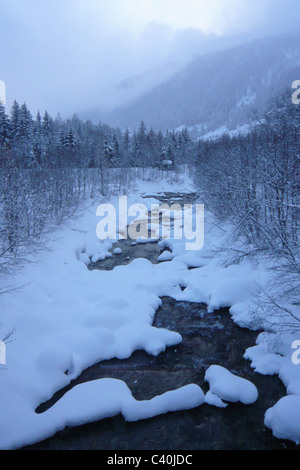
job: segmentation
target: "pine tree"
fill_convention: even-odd
[[[0,146],[4,149],[8,148],[10,143],[10,135],[11,137],[10,128],[10,122],[5,110],[5,108],[0,102]]]
[[[10,127],[11,136],[13,140],[17,140],[20,136],[20,107],[17,101],[14,101],[11,112]]]

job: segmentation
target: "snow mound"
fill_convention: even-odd
[[[279,374],[280,368],[283,360],[281,356],[277,354],[270,353],[266,344],[261,344],[254,346],[247,349],[244,355],[244,359],[252,361],[251,367],[258,373],[262,375],[272,375]]]
[[[287,439],[293,441],[298,445],[300,444],[300,396],[296,395],[290,395],[281,399],[271,408],[265,413],[265,425],[272,430],[274,436],[280,439]]]
[[[233,374],[223,367],[216,365],[212,365],[206,372],[205,379],[209,384],[211,393],[226,401],[233,402],[240,402],[246,405],[254,404],[258,397],[258,391],[254,384],[247,380]]]
[[[194,384],[191,384],[179,389],[167,392],[161,395],[157,396],[150,400],[140,401],[133,400],[126,403],[125,407],[122,408],[122,413],[126,421],[135,421],[143,419],[146,419],[169,412],[195,408],[203,404],[205,401],[204,393],[198,385]]]
[[[204,403],[204,395],[200,387],[194,384],[191,384],[176,390],[170,391],[155,397],[150,400],[138,401],[133,397],[131,391],[123,381],[116,379],[107,379],[95,380],[78,385],[65,394],[54,406],[44,413],[35,417],[39,422],[44,424],[44,438],[51,435],[67,426],[72,427],[122,414],[125,420],[131,422],[150,418],[158,415],[180,410],[191,409],[199,406]]]
[[[206,395],[205,398],[205,403],[209,405],[221,408],[226,408],[228,405],[221,400],[221,398],[220,398],[209,390]]]

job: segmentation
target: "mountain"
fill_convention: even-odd
[[[280,36],[258,39],[244,45],[212,53],[199,57],[170,79],[148,92],[132,103],[119,107],[103,117],[109,124],[123,128],[137,128],[143,119],[146,126],[158,130],[174,129],[184,126],[196,131],[199,136],[223,127],[234,129],[258,118],[263,114],[270,100],[287,87],[291,87],[292,82],[300,78],[300,32]]]

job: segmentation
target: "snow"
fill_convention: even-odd
[[[205,379],[209,384],[211,393],[223,400],[231,402],[240,402],[246,405],[254,404],[258,397],[258,391],[254,384],[247,380],[233,374],[223,367],[216,365],[212,365],[206,372]]]
[[[136,402],[138,401],[133,401],[126,403],[126,406],[122,409],[122,413],[126,421],[135,421],[143,419],[147,419],[152,417],[172,411],[176,411],[190,409],[198,407],[205,402],[205,398],[203,392],[199,386],[194,383],[176,390],[167,392],[159,396],[154,397],[152,400]]]
[[[172,411],[195,408],[203,404],[204,400],[204,395],[200,387],[193,384],[171,391],[165,393],[150,400],[140,401],[135,400],[130,390],[124,382],[116,379],[101,379],[81,384],[75,387],[70,391],[49,410],[45,414],[45,418],[52,417],[48,420],[54,424],[53,429],[56,429],[55,422],[63,422],[63,426],[73,426],[114,416],[120,413],[123,415],[126,421],[136,421],[149,418]]]
[[[253,348],[248,348],[244,356],[245,359],[252,361],[252,366],[255,371],[263,375],[272,375],[279,374],[280,367],[282,362],[282,357],[273,353],[269,353],[267,345],[261,344],[262,345],[251,347]]]
[[[138,237],[135,242],[132,242],[132,246],[140,244],[157,243],[158,239],[158,237],[156,238],[146,238]]]
[[[237,137],[240,135],[244,136],[249,134],[255,126],[259,125],[259,121],[254,121],[243,125],[238,126],[234,129],[228,129],[227,125],[224,125],[219,128],[209,132],[200,137],[205,141],[212,140],[216,140],[226,135],[230,137]],[[239,107],[244,106],[249,106],[251,100],[255,101],[256,97],[254,93],[251,97],[244,98],[235,106]]]
[[[116,248],[113,250],[113,254],[117,255],[121,255],[123,252],[121,248]]]
[[[279,335],[275,333],[262,333],[257,337],[256,346],[247,349],[244,357],[252,362],[252,367],[258,372],[265,375],[278,375],[288,390],[289,387],[296,390],[300,381],[300,365],[293,362],[293,355],[297,354],[297,350],[293,349],[293,345],[295,341],[300,339],[299,333],[289,334],[283,334]]]
[[[139,180],[136,183],[136,192],[141,195],[146,197],[153,196],[157,195],[158,199],[160,195],[164,196],[166,192],[187,193],[194,192],[195,188],[192,180],[189,176],[186,168],[182,167],[181,170],[180,177],[176,176],[176,181],[174,184],[174,179],[175,173],[171,171],[161,171],[160,173],[161,177],[156,180],[155,182],[151,181]]]
[[[265,425],[272,429],[275,436],[282,439],[288,439],[293,441],[298,445],[300,441],[300,365],[293,362],[293,354],[298,353],[293,348],[294,342],[299,341],[300,337],[299,333],[290,334],[262,333],[258,336],[256,346],[247,349],[244,357],[252,362],[252,367],[261,374],[266,375],[278,375],[281,380],[287,389],[288,396],[284,397],[265,413]]]
[[[211,140],[217,139],[228,133],[228,129],[226,125],[224,125],[219,128],[209,132],[202,136],[203,141],[204,140],[208,140],[213,139]]]
[[[14,448],[40,440],[63,428],[68,423],[74,425],[98,418],[102,408],[109,409],[110,392],[102,383],[89,385],[68,393],[49,411],[40,415],[34,413],[37,407],[52,397],[55,392],[70,384],[86,368],[101,361],[113,358],[128,359],[135,350],[144,349],[148,354],[157,355],[182,341],[181,335],[174,331],[156,328],[152,326],[155,313],[161,304],[161,297],[171,294],[183,280],[183,274],[188,268],[181,263],[174,263],[166,265],[153,265],[145,259],[138,259],[126,266],[120,266],[111,271],[87,271],[86,264],[112,255],[113,240],[98,241],[95,231],[97,221],[96,206],[88,208],[80,218],[71,220],[62,229],[57,231],[55,240],[14,279],[15,286],[24,286],[19,290],[3,296],[0,320],[7,330],[14,329],[13,341],[7,344],[7,364],[1,374],[1,395],[0,408],[1,424],[0,447],[5,449]],[[147,415],[174,409],[194,407],[204,401],[200,388],[189,388],[137,405],[128,409],[127,418]],[[75,405],[77,394],[88,392],[94,396],[93,386],[104,394],[98,404],[87,396],[81,400],[80,405]],[[153,198],[145,199],[133,194],[129,198],[129,203],[136,202],[149,207],[159,201]],[[126,384],[119,384],[124,393],[129,394]],[[117,204],[112,198],[111,203]]]
[[[271,429],[275,437],[282,439],[287,439],[293,441],[298,445],[300,444],[300,395],[291,395],[282,398],[271,408],[266,412],[264,424]]]
[[[12,341],[6,345],[7,364],[1,372],[1,392],[0,411],[1,421],[0,448],[9,449],[42,440],[68,425],[76,425],[120,413],[128,420],[143,419],[170,411],[192,408],[205,402],[210,406],[226,407],[228,402],[254,403],[257,398],[257,389],[252,383],[217,365],[209,367],[205,376],[211,387],[205,397],[196,383],[142,402],[136,401],[125,383],[111,379],[103,379],[80,385],[68,392],[48,411],[39,415],[34,410],[81,374],[84,369],[103,360],[129,358],[134,351],[141,349],[154,356],[181,342],[182,338],[178,332],[153,327],[152,323],[162,297],[169,296],[179,301],[207,303],[209,314],[222,307],[229,307],[233,320],[243,328],[258,328],[253,322],[253,300],[258,294],[259,284],[272,281],[266,265],[245,258],[234,264],[225,264],[232,226],[218,227],[209,211],[205,212],[205,245],[200,251],[186,251],[185,240],[163,240],[158,244],[163,251],[159,258],[162,264],[153,264],[145,259],[137,259],[125,266],[118,266],[112,271],[87,270],[86,265],[116,254],[113,247],[116,240],[99,240],[96,235],[97,218],[96,206],[88,208],[78,219],[71,220],[55,234],[55,239],[10,282],[21,289],[1,297],[0,323],[8,330],[15,330]],[[300,339],[299,334],[277,335],[263,319],[259,328],[265,327],[270,332],[259,334],[256,345],[247,349],[244,356],[258,373],[279,376],[286,387],[288,395],[267,412],[265,424],[272,429],[274,434],[298,442],[299,434],[295,416],[299,417],[300,367],[292,362],[293,344]],[[137,193],[128,195],[128,205],[135,203],[142,209],[141,220],[165,192],[194,192],[189,176],[185,175],[174,187],[169,181],[137,182]],[[118,220],[118,225],[125,228],[126,220]],[[117,207],[117,197],[108,201]],[[141,238],[134,243],[150,242]]]
[[[78,385],[66,393],[53,407],[41,414],[22,414],[26,424],[26,435],[23,426],[15,428],[12,443],[12,447],[30,444],[40,439],[45,439],[68,426],[72,427],[115,416],[121,413],[126,421],[136,421],[151,418],[158,415],[174,411],[196,408],[204,403],[204,395],[200,387],[193,384],[165,393],[150,400],[140,401],[135,400],[130,390],[123,381],[115,379],[99,379]]]
[[[170,251],[166,250],[158,257],[158,260],[162,262],[165,261],[171,261],[173,259],[173,255]]]
[[[225,408],[229,405],[224,402],[223,402],[221,398],[220,398],[210,390],[209,390],[205,396],[205,402],[206,404],[220,408]]]
[[[255,103],[257,97],[257,93],[253,92],[252,92],[250,87],[249,86],[246,93],[236,105],[237,109],[238,108],[245,106],[246,107]]]

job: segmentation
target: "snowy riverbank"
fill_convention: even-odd
[[[109,272],[87,270],[86,265],[89,259],[97,260],[111,255],[112,242],[99,242],[96,236],[96,206],[90,208],[80,217],[67,223],[46,252],[40,253],[36,263],[28,264],[14,280],[15,285],[25,287],[1,297],[0,323],[8,330],[15,329],[14,333],[6,348],[7,363],[0,374],[1,388],[0,414],[1,418],[0,448],[15,448],[41,440],[68,426],[73,426],[121,413],[128,420],[145,419],[160,413],[199,406],[206,401],[222,407],[221,398],[228,400],[228,395],[213,390],[206,399],[198,384],[194,384],[142,402],[137,402],[124,382],[108,379],[86,383],[71,390],[52,409],[37,415],[34,410],[93,363],[112,358],[127,359],[136,349],[143,349],[149,354],[158,355],[167,347],[180,343],[182,339],[178,332],[151,327],[157,309],[161,304],[161,297],[168,296],[181,301],[207,303],[210,312],[223,307],[231,307],[232,318],[241,326],[253,328],[253,301],[259,290],[259,284],[267,281],[269,274],[263,266],[245,259],[239,264],[224,266],[225,255],[219,250],[226,245],[230,227],[218,227],[210,213],[206,214],[204,247],[200,252],[185,251],[185,240],[160,241],[160,249],[169,248],[161,256],[162,263],[155,265],[144,259],[138,259],[126,266],[121,266]],[[257,345],[247,350],[245,357],[250,360],[258,372],[264,374],[278,374],[287,388],[288,397],[267,412],[265,424],[271,428],[277,437],[299,442],[300,432],[297,418],[300,414],[300,365],[292,364],[293,342],[300,338],[298,334],[279,336],[270,332],[259,335]],[[146,204],[150,210],[153,197],[140,198],[139,194],[159,197],[158,192],[190,192],[195,189],[188,178],[175,186],[168,183],[153,184],[140,182],[136,194],[129,195],[129,201]],[[226,375],[230,387],[240,386],[238,381]],[[113,197],[111,203],[117,203]]]

